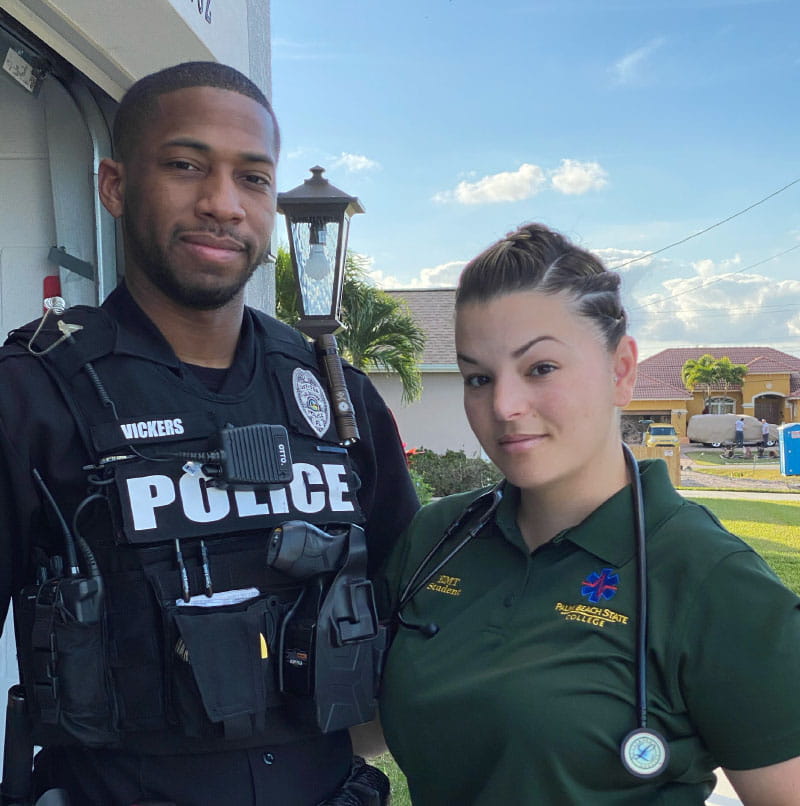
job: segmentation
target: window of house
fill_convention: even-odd
[[[709,414],[724,414],[735,413],[735,402],[733,399],[725,397],[718,397],[709,399]]]

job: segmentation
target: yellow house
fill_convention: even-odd
[[[694,347],[666,349],[639,363],[637,379],[632,401],[623,411],[623,433],[640,432],[642,419],[672,423],[680,437],[685,437],[689,417],[702,413],[729,413],[748,414],[775,424],[798,421],[800,414],[800,358],[768,347]],[[696,360],[707,353],[718,359],[728,357],[732,363],[745,365],[748,371],[741,386],[727,388],[715,384],[710,390],[698,388],[693,391],[686,389],[681,378],[681,369],[688,359]]]

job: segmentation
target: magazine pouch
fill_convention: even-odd
[[[57,579],[22,590],[20,627],[32,639],[20,642],[23,676],[27,690],[43,725],[53,725],[62,728],[81,743],[91,747],[112,744],[118,737],[107,657],[106,621],[103,612],[97,618],[85,619],[77,618],[63,589],[87,581]]]

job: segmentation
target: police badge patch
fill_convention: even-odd
[[[302,415],[318,437],[322,437],[330,427],[330,407],[328,399],[321,385],[312,372],[297,367],[293,373],[293,390],[295,399]]]

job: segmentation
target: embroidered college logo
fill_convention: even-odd
[[[581,603],[573,604],[558,602],[555,605],[555,612],[561,615],[565,621],[583,623],[602,628],[611,623],[629,625],[629,616],[610,609],[593,606]]]
[[[321,385],[315,376],[308,370],[296,368],[293,373],[293,393],[299,409],[304,418],[317,435],[321,437],[326,433],[330,425],[330,407],[328,399]]]
[[[581,591],[581,595],[585,597],[591,602],[595,604],[603,600],[609,600],[615,596],[617,592],[619,583],[619,576],[611,569],[605,568],[598,572],[593,572],[586,577],[582,583]]]

